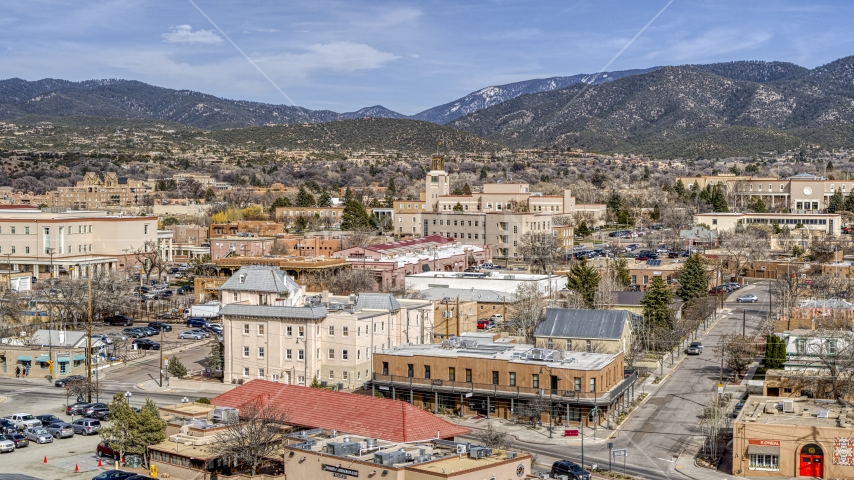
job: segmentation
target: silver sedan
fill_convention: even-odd
[[[36,428],[30,428],[26,429],[24,433],[28,440],[36,442],[39,444],[47,443],[51,443],[53,440],[53,435],[45,429],[41,427]]]
[[[11,452],[15,450],[15,443],[9,440],[4,439],[0,439],[0,452]]]
[[[57,422],[49,425],[46,429],[50,434],[59,439],[73,437],[74,433],[73,428],[71,424],[66,422]]]
[[[195,331],[185,331],[187,332],[183,332],[177,337],[180,339],[187,339],[200,340],[206,337],[202,333]]]

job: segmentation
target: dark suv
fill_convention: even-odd
[[[583,469],[581,466],[574,462],[566,460],[559,460],[554,463],[551,470],[551,477],[556,478],[559,476],[566,476],[571,480],[591,480],[591,474]]]
[[[157,330],[158,332],[163,331],[168,332],[172,331],[172,326],[169,325],[162,322],[149,322],[147,326],[150,328]]]
[[[114,316],[109,316],[104,319],[105,323],[109,325],[116,326],[129,326],[133,325],[133,319],[124,315],[112,315]]]

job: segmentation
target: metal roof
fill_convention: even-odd
[[[395,312],[400,310],[401,306],[397,300],[392,294],[376,293],[360,293],[355,306],[360,309],[364,309],[383,310],[391,312]]]
[[[622,337],[625,326],[629,317],[629,312],[622,310],[593,310],[579,309],[547,308],[545,320],[538,325],[534,333],[534,337],[571,338],[598,339],[618,339]]]
[[[229,304],[220,309],[220,314],[226,316],[237,316],[260,317],[277,318],[300,319],[324,319],[329,313],[326,307],[321,306],[307,307],[290,307],[267,305],[257,305]]]
[[[253,266],[243,266],[226,281],[220,288],[221,290],[236,291],[269,292],[291,292],[301,288],[286,273],[277,267],[255,265]]]
[[[460,301],[471,301],[491,303],[497,303],[506,302],[511,303],[515,302],[515,295],[511,293],[505,293],[493,290],[486,289],[462,288],[429,288],[421,291],[425,299],[432,300],[442,300],[445,298],[450,298],[454,300],[458,297]]]

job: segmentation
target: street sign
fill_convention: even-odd
[[[152,464],[150,468],[150,476],[154,478],[157,478],[158,476],[158,471],[156,465]]]
[[[627,457],[627,449],[616,449],[612,450],[612,456],[615,457]]]
[[[568,437],[578,437],[579,435],[579,430],[577,429],[565,429],[565,436]]]
[[[724,384],[720,383],[718,385],[718,392],[719,394],[723,394],[724,392]]]
[[[465,398],[469,398],[473,396],[473,393],[470,392],[465,394]]]

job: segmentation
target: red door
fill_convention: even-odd
[[[823,474],[823,455],[814,455],[802,454],[800,457],[800,461],[799,476],[806,477],[813,477],[822,478]]]

